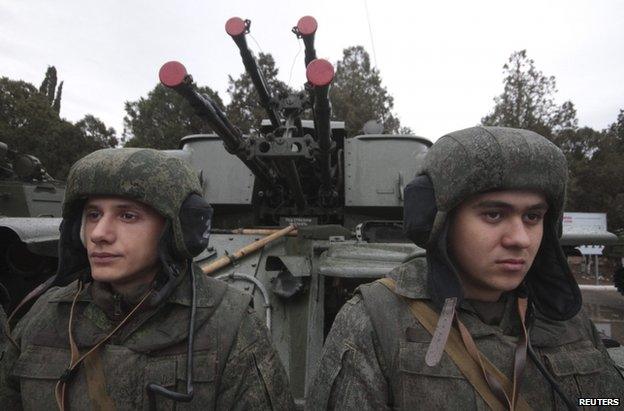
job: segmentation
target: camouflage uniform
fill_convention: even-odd
[[[266,327],[248,307],[249,299],[225,284],[197,273],[197,312],[193,377],[194,397],[192,403],[174,403],[169,399],[158,398],[158,409],[289,409],[291,403],[287,378],[267,335]],[[183,281],[163,303],[143,311],[102,348],[101,356],[105,372],[107,390],[115,402],[118,410],[135,410],[148,409],[148,401],[145,389],[147,382],[153,382],[183,393],[186,379],[186,341],[190,288],[188,281]],[[52,289],[41,297],[16,328],[14,335],[21,349],[9,348],[2,365],[8,371],[9,379],[0,391],[0,402],[7,409],[56,409],[54,385],[69,363],[68,312],[76,290],[76,282],[65,287]],[[100,283],[90,283],[79,297],[75,320],[74,338],[81,352],[92,346],[116,324],[121,314],[113,313],[111,301],[119,299]],[[84,371],[80,370],[70,385],[68,393],[70,409],[89,410],[89,395]]]
[[[178,261],[186,261],[198,251],[191,250],[178,214],[185,195],[201,191],[194,172],[180,161],[153,150],[119,149],[98,151],[78,162],[70,173],[64,211],[64,226],[61,230],[61,266],[79,278],[62,287],[54,287],[44,294],[18,324],[13,335],[21,350],[10,347],[1,365],[0,382],[0,402],[4,409],[53,409],[57,407],[54,392],[55,385],[70,363],[70,346],[68,330],[70,308],[81,280],[87,284],[78,296],[74,312],[72,335],[81,354],[86,352],[112,330],[145,293],[148,287],[159,287],[119,331],[93,354],[104,370],[105,390],[118,410],[150,409],[146,385],[154,383],[171,390],[186,393],[186,377],[189,311],[193,303],[190,277],[187,269],[174,270]],[[197,266],[192,267],[196,287],[193,359],[193,398],[190,403],[178,402],[156,395],[156,409],[242,409],[293,409],[287,376],[271,343],[265,326],[249,307],[250,296],[242,294],[220,281],[205,276]],[[167,242],[166,255],[161,256],[162,267],[154,283],[130,296],[118,296],[107,283],[88,281],[89,269],[84,267],[84,256],[76,253],[76,233],[81,229],[75,227],[76,211],[83,207],[71,198],[83,198],[86,192],[92,195],[123,195],[149,204],[167,218],[169,231],[161,240]],[[67,386],[66,397],[70,409],[100,409],[91,390],[89,370],[83,361]],[[101,181],[96,192],[90,181]]]
[[[377,282],[360,287],[356,296],[347,302],[336,318],[324,347],[321,365],[307,403],[309,410],[351,410],[418,409],[481,410],[488,408],[446,353],[436,367],[428,367],[424,360],[431,336],[413,316],[402,297],[429,300],[426,287],[427,265],[422,257],[407,263],[392,271],[389,276],[397,282],[397,296]],[[624,406],[624,380],[607,354],[593,325],[582,310],[571,320],[560,322],[547,319],[537,313],[530,335],[533,347],[570,398],[620,398],[620,404]],[[519,325],[512,298],[502,298],[501,311],[493,315],[467,299],[463,301],[458,310],[459,317],[469,330],[481,352],[505,374],[510,377],[513,367],[513,351]],[[527,361],[520,395],[535,409],[567,409],[531,361]],[[487,317],[495,317],[488,324]]]
[[[0,306],[0,361],[2,361],[6,349],[8,344],[9,344],[7,336],[8,331],[7,318],[2,306]]]
[[[359,287],[355,295],[340,311],[326,340],[320,366],[306,403],[309,410],[340,409],[366,410],[391,409],[489,409],[487,405],[445,351],[438,365],[430,366],[425,363],[425,354],[433,338],[409,310],[409,300],[423,300],[438,313],[446,297],[457,297],[456,315],[467,328],[481,353],[511,380],[514,367],[514,352],[522,328],[516,308],[516,290],[504,294],[498,302],[488,303],[465,299],[455,267],[448,255],[446,234],[453,209],[471,195],[494,190],[535,190],[544,193],[550,207],[544,219],[544,234],[539,252],[521,287],[528,291],[530,307],[527,323],[531,344],[539,359],[569,399],[574,403],[579,398],[618,398],[620,406],[624,406],[624,379],[607,353],[593,325],[581,308],[580,293],[559,246],[557,233],[563,210],[566,175],[565,159],[557,148],[542,137],[526,130],[478,127],[452,133],[438,140],[426,155],[420,175],[426,175],[435,191],[435,204],[418,208],[418,213],[428,214],[427,219],[412,224],[406,220],[406,227],[417,227],[407,235],[420,246],[427,249],[426,258],[416,258],[393,270],[389,275],[396,283],[395,293],[378,282]],[[535,409],[566,409],[565,404],[532,360],[527,360],[519,394]],[[407,210],[408,190],[406,188],[406,218],[413,210]]]

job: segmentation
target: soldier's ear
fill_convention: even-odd
[[[426,175],[419,175],[406,186],[404,190],[403,229],[406,236],[418,246],[424,248],[428,242],[429,238],[437,211],[433,184],[430,178]]]

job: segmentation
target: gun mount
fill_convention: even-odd
[[[228,20],[224,28],[238,47],[246,71],[249,75],[259,96],[259,102],[266,112],[269,124],[263,123],[258,133],[245,137],[236,126],[231,123],[223,112],[209,97],[198,93],[192,78],[180,62],[170,61],[161,67],[159,75],[162,84],[180,93],[223,141],[226,151],[238,157],[257,179],[254,190],[255,206],[261,223],[267,225],[279,224],[279,218],[286,216],[314,216],[324,223],[341,223],[339,216],[344,198],[344,185],[340,182],[343,177],[341,168],[344,129],[334,135],[331,120],[331,108],[328,92],[335,73],[333,67],[328,61],[315,58],[314,41],[316,22],[312,17],[306,15],[292,31],[305,40],[306,60],[307,91],[286,96],[274,97],[246,41],[246,35],[250,29],[250,21],[235,17]],[[308,108],[312,110],[312,127],[304,127],[302,116]]]
[[[303,405],[306,389],[314,373],[323,342],[335,315],[357,285],[382,276],[409,256],[420,251],[402,235],[402,194],[404,185],[414,176],[419,163],[419,157],[431,144],[430,140],[410,135],[369,134],[346,139],[344,122],[332,121],[332,110],[329,95],[335,72],[331,63],[316,56],[315,41],[318,25],[312,16],[304,16],[291,31],[304,42],[306,82],[301,92],[288,95],[275,95],[268,85],[246,40],[252,22],[239,18],[230,18],[224,28],[237,46],[245,69],[258,94],[258,102],[267,117],[248,134],[244,134],[209,97],[199,93],[185,67],[180,62],[170,61],[161,67],[159,75],[162,84],[181,94],[216,134],[185,136],[180,143],[181,149],[169,152],[184,158],[201,172],[206,199],[215,207],[211,246],[195,260],[206,268],[223,261],[236,261],[231,265],[218,268],[213,274],[243,291],[253,293],[255,307],[271,307],[260,314],[270,326],[273,341],[289,374],[291,387],[299,405]],[[297,234],[274,242],[256,253],[239,252],[262,232],[293,223],[298,225]],[[239,227],[264,227],[251,230],[238,230]],[[254,279],[254,284],[240,279]]]

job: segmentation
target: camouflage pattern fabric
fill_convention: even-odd
[[[565,156],[554,144],[538,134],[528,130],[500,127],[473,127],[444,135],[428,151],[423,160],[422,169],[416,174],[425,174],[429,176],[435,189],[436,204],[438,211],[430,237],[430,242],[437,238],[451,210],[472,195],[493,190],[536,190],[544,193],[549,203],[552,221],[557,222],[562,216],[567,176],[567,168]]]
[[[355,296],[340,311],[327,338],[318,372],[306,402],[306,408],[310,410],[388,410],[443,409],[481,410],[489,408],[445,352],[438,366],[428,367],[424,360],[431,336],[413,316],[403,298],[428,300],[426,281],[426,261],[422,258],[418,258],[394,270],[389,276],[397,282],[397,296],[379,282],[361,286]],[[607,353],[594,326],[583,311],[568,321],[552,321],[537,313],[530,334],[532,344],[542,362],[572,401],[582,398],[619,398],[620,405],[624,404],[624,379]],[[459,306],[458,315],[470,332],[481,352],[511,380],[513,369],[513,355],[520,325],[513,298],[506,298],[499,323],[486,323],[481,314],[466,300]],[[567,410],[564,404],[531,360],[527,360],[520,393],[533,409]]]
[[[289,410],[294,408],[285,371],[271,343],[265,326],[248,306],[249,298],[220,281],[208,278],[196,266],[197,302],[193,377],[194,397],[190,403],[177,403],[160,396],[156,396],[157,410]],[[179,392],[186,391],[187,330],[191,291],[187,275],[172,294],[158,306],[142,310],[100,349],[108,394],[113,398],[117,410],[148,410],[147,383],[155,383]],[[16,410],[55,409],[54,385],[69,363],[68,321],[69,311],[77,286],[75,282],[66,287],[52,289],[42,296],[17,326],[14,335],[21,352],[11,346],[0,366],[0,403],[4,409]],[[110,309],[110,304],[99,305],[113,298],[102,284],[92,281],[79,296],[75,311],[74,336],[79,349],[83,353],[105,335],[118,321]],[[84,368],[80,368],[70,383],[67,392],[69,409],[78,410],[94,409],[90,403]]]
[[[0,361],[2,361],[6,350],[9,344],[7,336],[8,330],[7,317],[1,305],[0,308]]]
[[[122,149],[105,149],[94,152],[77,161],[70,170],[68,177],[63,208],[63,218],[70,218],[81,211],[82,202],[90,196],[123,196],[149,205],[170,221],[173,226],[175,246],[179,254],[188,258],[193,256],[185,248],[179,216],[181,205],[189,194],[194,193],[201,195],[202,191],[197,173],[182,160],[153,149],[135,148],[124,148]]]

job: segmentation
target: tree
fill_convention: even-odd
[[[335,77],[330,90],[330,97],[332,104],[333,118],[345,121],[348,138],[360,133],[364,124],[369,120],[376,120],[382,123],[386,133],[398,132],[400,128],[400,120],[392,114],[393,104],[393,98],[382,84],[380,74],[378,69],[371,67],[369,55],[361,45],[343,49],[343,59],[337,62]]]
[[[48,66],[44,79],[40,85],[39,92],[44,95],[49,104],[54,110],[58,115],[60,112],[60,108],[61,98],[62,94],[63,82],[60,83],[57,90],[57,72],[55,66]]]
[[[110,127],[107,128],[103,122],[91,114],[87,114],[84,118],[77,122],[75,125],[80,131],[87,148],[91,151],[93,151],[104,148],[112,148],[116,146],[118,142],[114,128]]]
[[[260,104],[258,95],[249,75],[245,71],[236,79],[229,75],[229,85],[227,91],[231,99],[226,109],[226,113],[231,122],[240,129],[243,133],[247,134],[253,129],[258,129],[263,119],[267,118],[266,112]],[[262,73],[268,89],[274,99],[278,99],[294,92],[290,87],[276,78],[280,70],[275,67],[275,61],[271,54],[260,52],[257,61],[258,67]]]
[[[21,152],[34,155],[40,159],[50,174],[56,177],[51,169],[52,164],[47,161],[49,149],[53,144],[49,140],[51,139],[50,130],[55,128],[61,120],[53,110],[45,96],[38,91],[33,85],[22,81],[14,81],[2,76],[0,80],[0,140],[13,149]]]
[[[126,147],[149,147],[159,149],[177,149],[181,138],[189,134],[208,133],[212,131],[203,120],[196,115],[186,100],[175,91],[158,84],[145,98],[125,103],[125,110],[123,138]],[[207,87],[199,87],[198,91],[209,96],[219,107],[223,107],[222,101],[216,92]]]
[[[568,190],[568,209],[576,211],[593,212],[607,212],[608,230],[615,231],[624,229],[624,166],[624,110],[621,110],[616,121],[607,128],[599,132],[587,127],[559,134],[558,139],[563,142],[562,149],[566,154],[570,171],[570,182]]]
[[[493,125],[529,129],[549,138],[566,129],[575,129],[577,125],[576,111],[572,102],[567,101],[559,106],[554,101],[554,96],[557,91],[555,77],[553,76],[548,77],[535,68],[534,61],[528,57],[525,49],[511,54],[508,61],[503,67],[504,81],[504,92],[499,96],[494,98],[495,104],[494,111],[481,119],[482,125]]]
[[[48,97],[31,84],[21,81],[14,81],[2,76],[0,80],[0,140],[8,145],[11,149],[38,157],[50,175],[58,179],[65,179],[70,166],[78,159],[96,149],[114,146],[116,141],[113,128],[107,128],[100,120],[89,114],[75,125],[70,122],[59,118],[58,113],[51,107]]]

